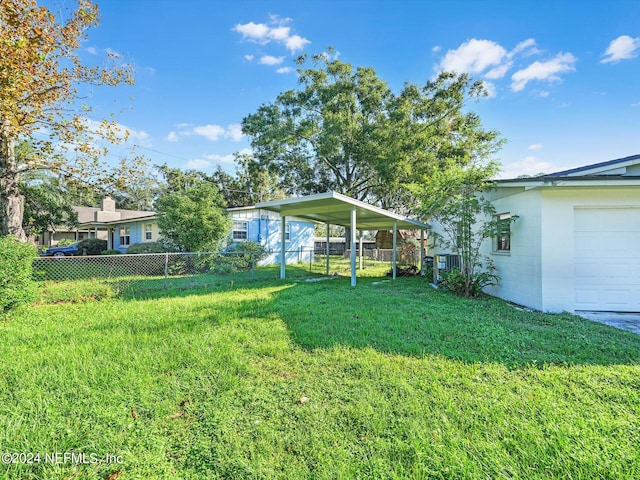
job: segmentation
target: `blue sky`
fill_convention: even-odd
[[[136,86],[94,92],[90,100],[96,117],[115,111],[117,120],[131,131],[130,139],[152,163],[167,163],[174,167],[212,171],[218,164],[233,172],[232,154],[250,147],[238,128],[243,117],[297,84],[294,60],[301,53],[320,53],[332,45],[342,61],[358,66],[371,66],[397,93],[405,81],[422,84],[443,69],[470,73],[474,78],[485,81],[491,97],[468,106],[481,116],[485,128],[497,129],[508,142],[498,155],[503,165],[503,177],[555,171],[640,153],[640,4],[637,0],[615,1],[441,1],[329,1],[100,0],[101,26],[88,32],[89,37],[82,47],[82,56],[89,62],[101,62],[109,52],[116,52],[121,60],[136,65]],[[72,6],[71,0],[59,0],[55,5]],[[122,149],[115,149],[114,155],[124,154]]]

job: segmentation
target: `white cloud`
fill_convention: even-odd
[[[267,25],[263,24],[264,23],[257,24],[253,22],[250,22],[246,24],[238,24],[234,26],[233,30],[237,32],[242,34],[243,38],[246,38],[255,41],[263,42],[266,40],[268,43],[268,37],[270,29]]]
[[[234,155],[232,154],[225,155],[213,154],[204,154],[203,157],[216,163],[221,163],[232,164],[234,161]]]
[[[538,96],[544,98],[548,97],[550,94],[550,92],[545,90],[542,90],[537,93]]]
[[[226,135],[235,141],[239,141],[243,138],[242,128],[241,124],[235,123],[237,124],[232,124],[228,125]]]
[[[298,35],[293,35],[285,40],[285,46],[290,50],[292,54],[298,51],[303,49],[307,44],[311,43],[309,40]]]
[[[311,43],[308,39],[296,34],[291,35],[291,27],[283,25],[291,22],[290,18],[283,19],[276,15],[270,15],[271,25],[251,22],[244,24],[236,24],[232,30],[241,34],[244,39],[257,43],[265,45],[273,41],[284,45],[292,54],[304,49],[305,46]]]
[[[89,47],[85,49],[85,51],[93,55],[97,55],[97,49],[94,47]]]
[[[259,63],[264,65],[268,65],[271,66],[280,64],[284,61],[284,57],[283,56],[279,57],[277,57],[269,55],[265,55],[260,58]]]
[[[530,145],[529,145],[528,149],[531,150],[539,150],[543,148],[543,145],[539,143],[534,144]]]
[[[283,27],[278,27],[270,29],[268,34],[271,39],[278,41],[286,41],[289,37],[290,32],[291,28],[282,26]]]
[[[243,135],[242,133],[240,124],[229,124],[226,129],[220,125],[211,124],[207,125],[194,127],[192,131],[180,132],[181,135],[188,135],[193,134],[202,136],[212,141],[217,141],[224,138],[229,138],[234,141],[240,141]]]
[[[527,67],[516,72],[511,77],[512,81],[511,86],[512,90],[517,92],[523,90],[529,82],[533,80],[546,81],[562,81],[558,74],[575,71],[574,65],[577,59],[570,53],[564,53],[560,52],[554,59],[544,62],[536,61]]]
[[[530,176],[536,175],[540,173],[551,173],[554,169],[553,163],[542,161],[533,156],[529,156],[519,161],[504,165],[504,168],[499,177],[505,179],[510,179],[525,175]]]
[[[622,35],[610,42],[610,43],[604,55],[606,57],[601,60],[601,63],[617,62],[621,60],[630,59],[637,56],[637,50],[640,49],[640,37],[633,38],[627,35]]]
[[[175,131],[171,131],[165,138],[166,141],[173,142],[177,142],[178,140],[178,135]]]
[[[216,141],[223,137],[225,133],[225,129],[218,125],[214,125],[211,124],[203,126],[198,126],[193,129],[193,133],[203,136],[212,141]]]
[[[253,55],[248,54],[244,55],[244,58],[248,61],[250,62],[253,61],[254,57],[254,55]]]
[[[288,67],[281,67],[276,70],[276,73],[283,74],[289,73],[293,71],[293,69],[294,68],[286,66]]]
[[[518,54],[523,52],[523,55],[528,56],[534,54],[539,53],[539,49],[535,48],[536,42],[532,37],[528,39],[518,43],[515,48],[510,51],[508,55],[511,58]]]
[[[439,67],[440,71],[453,71],[459,73],[480,73],[490,67],[500,65],[502,60],[507,53],[503,47],[493,41],[485,40],[472,39],[460,45],[457,49],[448,51],[442,60]]]
[[[433,47],[432,50],[433,53],[437,53],[441,51],[441,46],[437,45]]]
[[[186,166],[191,169],[202,170],[210,168],[212,165],[212,163],[208,161],[201,159],[192,159],[187,162]]]
[[[506,73],[512,66],[512,62],[508,62],[493,68],[486,73],[485,77],[489,79],[499,79],[504,77]]]
[[[631,104],[632,107],[640,107],[640,102],[635,103]]]

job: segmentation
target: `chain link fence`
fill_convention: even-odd
[[[34,260],[33,269],[34,278],[40,282],[91,281],[105,283],[115,292],[142,292],[158,290],[204,288],[234,283],[238,284],[264,280],[274,280],[280,278],[280,252],[267,252],[266,257],[246,252],[200,252],[190,253],[127,254],[113,255],[53,257],[41,257]],[[310,249],[298,249],[284,252],[287,260],[286,277],[296,279],[327,275],[327,252],[318,253]],[[358,257],[357,266],[359,273],[369,276],[384,276],[390,272],[392,254],[390,250],[363,250],[363,258]],[[349,275],[351,266],[349,257],[350,251],[337,255],[329,255],[328,262],[329,276]],[[419,259],[398,256],[398,264],[419,264]]]

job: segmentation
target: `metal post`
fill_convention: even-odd
[[[326,275],[329,276],[330,268],[330,262],[329,258],[330,252],[330,224],[326,223],[327,232],[326,239]]]
[[[397,251],[397,221],[394,220],[393,229],[393,241],[392,264],[392,279],[396,279]]]
[[[168,265],[169,253],[165,253],[165,264],[164,269],[165,285],[165,289],[167,288],[168,278]]]
[[[362,270],[363,268],[363,236],[362,232],[358,232],[360,233],[359,244],[359,269]]]
[[[354,287],[356,286],[356,225],[357,221],[356,216],[356,209],[354,206],[351,211],[351,286]]]
[[[424,260],[425,253],[424,246],[424,229],[421,229],[420,234],[420,272],[421,276],[425,276],[425,272],[424,267],[425,269]]]
[[[285,227],[286,229],[286,218],[283,214],[281,217],[281,254],[280,275],[280,279],[285,279],[286,271],[286,254],[285,250],[286,236]]]

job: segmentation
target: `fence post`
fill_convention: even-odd
[[[169,252],[165,253],[165,262],[164,269],[165,285],[165,289],[167,288],[168,278],[168,264]]]

